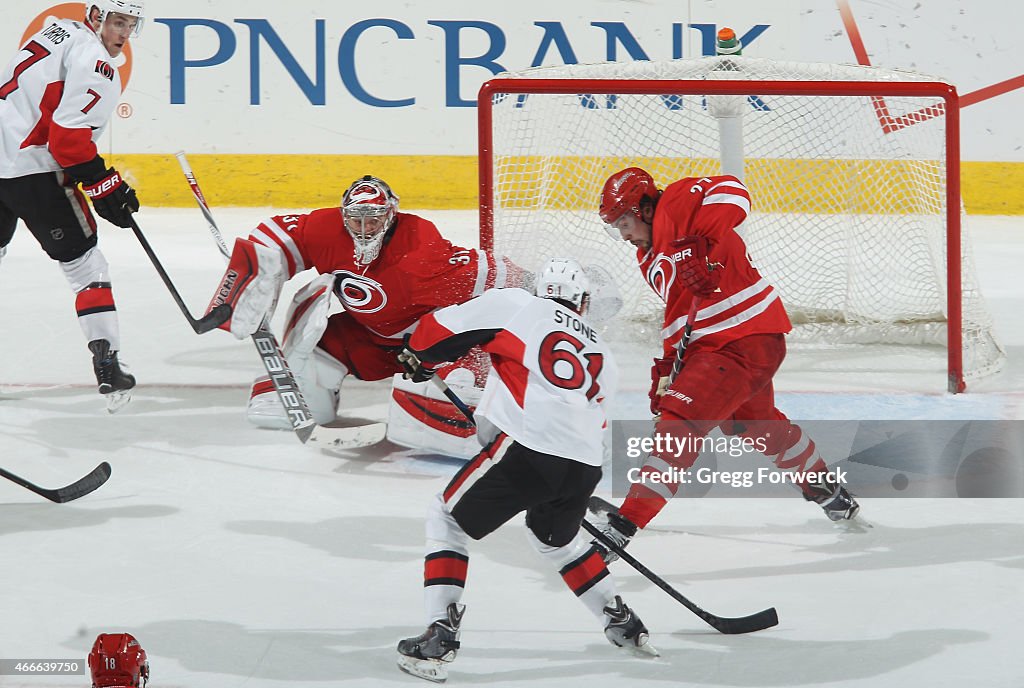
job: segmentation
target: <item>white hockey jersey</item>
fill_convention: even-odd
[[[97,143],[122,93],[120,76],[98,36],[87,25],[71,20],[54,20],[29,39],[0,75],[0,178],[10,178],[56,170],[92,160],[97,154]]]
[[[536,297],[520,289],[495,289],[463,304],[446,307],[422,318],[409,341],[409,348],[421,353],[425,362],[452,360],[476,344],[491,356],[492,366],[475,413],[483,434],[485,420],[527,448],[597,466],[602,464],[607,401],[615,394],[619,374],[610,350],[598,333],[577,314],[552,300]]]

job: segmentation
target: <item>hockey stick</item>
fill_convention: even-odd
[[[105,483],[111,474],[111,466],[106,462],[102,462],[88,474],[67,486],[55,489],[48,489],[40,487],[12,473],[0,468],[0,476],[9,480],[55,503],[65,503],[79,498],[92,492]]]
[[[216,328],[228,320],[231,316],[231,307],[227,304],[220,304],[199,319],[192,316],[180,295],[158,258],[133,217],[129,215],[130,226],[159,275],[186,319],[197,334],[202,334]]]
[[[275,336],[270,329],[265,318],[257,330],[251,337],[276,393],[287,415],[300,442],[306,443],[316,427],[315,421]],[[220,252],[227,259],[231,258],[226,243],[214,219],[183,150],[175,154],[183,172]]]
[[[748,616],[738,617],[722,617],[706,611],[694,603],[605,536],[596,526],[583,519],[581,526],[603,546],[616,554],[645,577],[711,626],[723,634],[744,634],[762,630],[778,625],[777,610],[772,607]]]
[[[465,417],[471,425],[476,426],[475,419],[473,413],[465,403],[460,399],[456,393],[452,391],[445,381],[435,375],[430,378],[438,388]]]
[[[693,326],[699,306],[699,298],[695,296],[692,299],[691,304],[684,327],[683,335],[676,349],[676,354],[673,364],[669,381],[669,385],[675,380],[682,368],[684,356],[692,335]]]

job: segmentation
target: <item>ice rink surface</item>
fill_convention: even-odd
[[[251,344],[218,331],[199,337],[187,326],[131,232],[102,225],[100,244],[109,262],[122,328],[123,355],[140,381],[131,404],[117,416],[105,413],[64,277],[22,226],[0,266],[0,466],[46,487],[67,484],[106,459],[114,474],[98,492],[66,505],[53,504],[0,479],[0,658],[76,658],[82,661],[99,632],[133,632],[150,655],[153,688],[426,685],[395,668],[395,641],[421,632],[423,518],[427,502],[461,463],[453,459],[403,449],[387,443],[338,455],[300,445],[291,434],[256,430],[242,417],[250,380],[261,370]],[[621,562],[611,566],[623,595],[645,620],[661,658],[634,659],[608,644],[595,621],[526,542],[521,522],[510,524],[472,548],[462,651],[450,670],[449,684],[467,686],[659,686],[1017,687],[1024,684],[1024,501],[1011,499],[864,499],[863,514],[875,527],[854,532],[829,523],[816,506],[794,499],[677,499],[630,546],[633,554],[698,604],[720,616],[744,615],[775,605],[781,625],[750,636],[722,636]],[[1018,277],[1024,258],[1024,219],[971,217],[979,279],[1009,359],[1003,372],[954,397],[946,394],[941,358],[918,366],[893,365],[882,350],[838,362],[823,353],[792,351],[778,378],[779,406],[793,418],[1022,419],[1024,396],[1024,293]],[[194,313],[205,308],[224,266],[197,210],[144,208],[137,219]],[[650,350],[627,350],[619,357],[624,387],[614,409],[621,418],[644,418]],[[341,396],[346,423],[385,419],[388,385],[348,381]],[[476,245],[475,212],[423,212],[458,244]],[[225,235],[242,235],[271,210],[213,209]],[[87,677],[0,677],[0,686],[86,686]]]

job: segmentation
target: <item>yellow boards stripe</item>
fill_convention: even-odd
[[[384,178],[400,196],[403,207],[411,209],[476,209],[478,196],[477,156],[413,156],[209,154],[189,154],[189,160],[211,206],[272,207],[299,210],[336,205],[350,182],[366,173]],[[752,193],[755,209],[768,212],[829,212],[824,205],[842,189],[850,190],[848,205],[841,211],[874,214],[927,211],[907,204],[909,183],[922,184],[940,191],[942,182],[928,166],[900,161],[825,161],[764,159],[747,161],[744,178]],[[591,200],[595,207],[601,181],[612,172],[630,164],[645,166],[662,185],[681,177],[721,173],[717,161],[697,159],[675,160],[652,158],[600,158],[519,156],[502,161],[509,183],[517,186],[513,207],[529,209],[541,198],[564,210],[584,210]],[[967,211],[972,214],[1024,214],[1024,162],[963,162],[962,193]],[[144,205],[186,207],[195,203],[173,155],[113,155],[110,160],[137,190]],[[530,188],[528,181],[542,164],[550,166],[542,183],[555,185],[559,192]]]

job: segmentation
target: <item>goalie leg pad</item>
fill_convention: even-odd
[[[297,383],[317,424],[325,425],[336,420],[341,385],[348,373],[347,367],[322,350],[318,348],[307,354],[298,353],[294,356],[285,354]],[[247,408],[247,419],[258,427],[291,430],[293,425],[287,416],[269,377],[261,376],[254,381]]]
[[[286,276],[280,251],[246,239],[236,239],[228,267],[208,308],[207,313],[220,304],[227,303],[232,307],[232,316],[218,327],[243,340],[256,331],[274,304]]]

